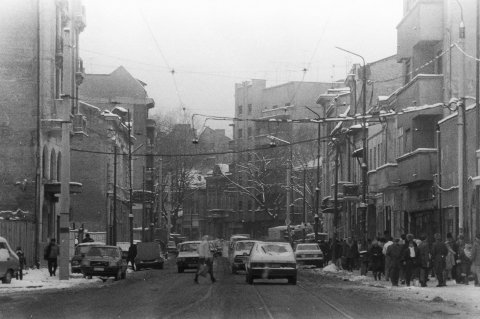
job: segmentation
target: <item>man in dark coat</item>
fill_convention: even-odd
[[[48,264],[48,269],[51,277],[52,276],[56,276],[57,265],[57,259],[60,254],[60,250],[58,245],[56,243],[56,239],[52,238],[48,246],[45,247],[44,255],[44,259],[47,260]]]
[[[348,237],[346,242],[344,243],[342,253],[342,257],[344,257],[346,262],[346,270],[352,272],[353,270],[355,258],[357,258],[358,254],[358,248],[357,244],[353,241],[351,237]]]
[[[405,277],[406,285],[409,286],[413,276],[417,271],[418,267],[420,263],[420,255],[419,250],[416,244],[413,240],[410,240],[406,249],[403,249],[402,256],[404,266],[405,270]]]
[[[131,244],[128,251],[127,260],[127,268],[129,263],[130,262],[132,266],[132,270],[136,271],[135,262],[135,258],[137,254],[137,248],[136,244]]]
[[[94,242],[94,240],[89,236],[91,235],[87,233],[85,236],[85,237],[82,241],[82,243],[90,242]]]
[[[428,276],[429,270],[431,266],[431,255],[430,248],[425,235],[422,235],[420,238],[422,242],[421,243],[418,247],[419,251],[420,259],[420,270],[419,281],[422,287],[426,287],[427,285]]]
[[[432,246],[432,255],[433,265],[436,277],[438,281],[437,287],[441,287],[446,286],[446,282],[444,277],[444,273],[446,265],[446,260],[445,260],[447,253],[448,255],[448,250],[444,242],[442,242],[440,233],[434,234],[435,242]]]
[[[389,270],[391,282],[392,282],[392,286],[398,286],[400,266],[401,262],[402,248],[399,244],[399,238],[395,238],[392,243],[387,249],[386,256],[390,257],[390,270]]]

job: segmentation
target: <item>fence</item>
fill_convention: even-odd
[[[22,247],[25,254],[27,266],[31,266],[34,264],[35,248],[35,224],[30,221],[8,220],[0,220],[0,236],[6,238],[10,245],[12,249],[16,250],[18,246]]]

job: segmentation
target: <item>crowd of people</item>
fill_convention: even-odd
[[[480,234],[477,234],[473,244],[466,242],[462,234],[455,240],[450,232],[443,241],[440,234],[436,233],[433,242],[428,241],[427,237],[423,235],[417,238],[412,234],[406,234],[398,238],[393,238],[386,233],[384,237],[364,242],[357,241],[350,237],[343,240],[320,241],[320,246],[324,254],[326,261],[330,261],[338,267],[351,272],[355,269],[359,269],[361,275],[366,275],[371,272],[375,280],[383,280],[391,281],[392,286],[404,285],[410,286],[416,279],[421,287],[426,287],[431,278],[436,277],[437,287],[446,286],[447,280],[454,280],[458,284],[468,285],[473,280],[475,287],[480,287]]]

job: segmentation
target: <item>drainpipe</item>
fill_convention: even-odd
[[[34,263],[38,269],[40,265],[38,256],[39,250],[39,239],[41,219],[40,217],[41,193],[41,150],[42,152],[41,143],[41,97],[40,86],[41,56],[40,25],[40,0],[37,0],[37,38],[37,50],[36,55],[37,59],[36,72],[37,98],[36,120],[36,143],[37,147],[36,154],[36,166],[35,189],[35,199],[34,212],[35,218]]]
[[[442,204],[442,192],[440,188],[442,185],[442,171],[441,166],[442,162],[441,151],[441,136],[440,125],[437,124],[436,127],[437,152],[437,185],[438,183],[437,191],[438,195],[437,196],[437,203],[439,218],[439,230],[440,234],[443,234],[443,227]]]

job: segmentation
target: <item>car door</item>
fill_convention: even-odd
[[[5,242],[0,242],[0,277],[3,277],[9,267],[10,262],[10,258],[11,258],[9,249]]]

